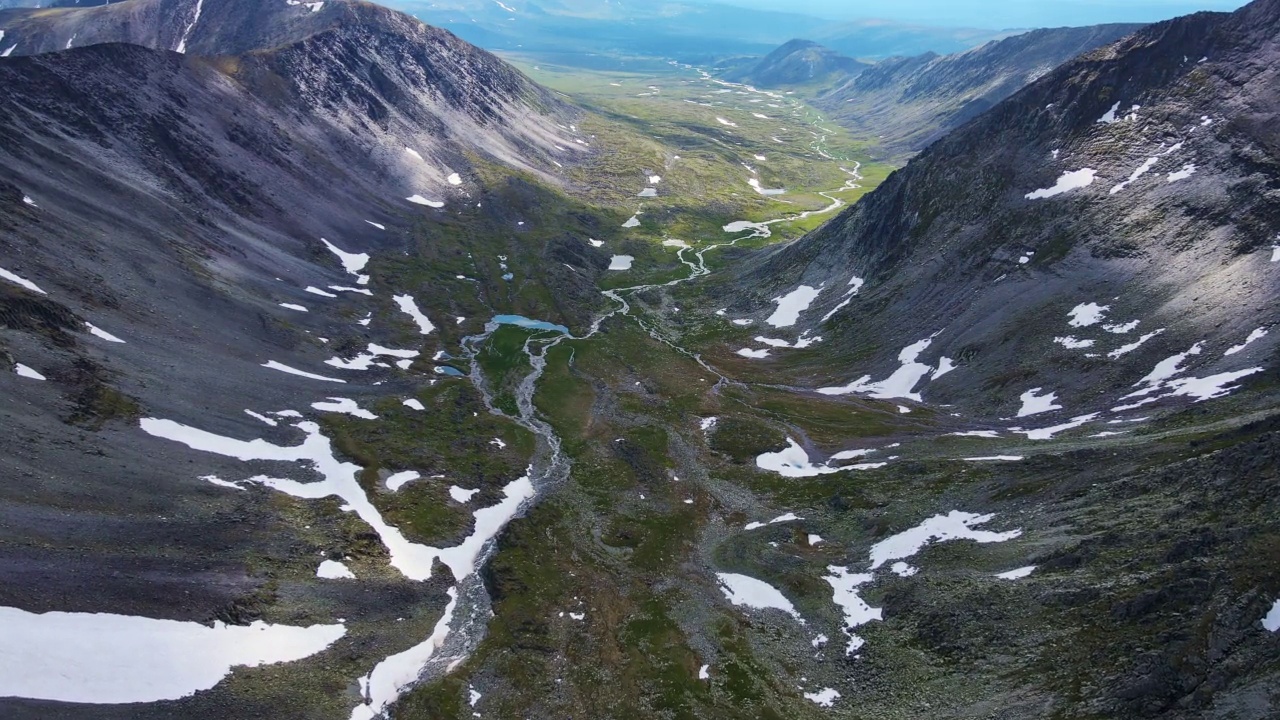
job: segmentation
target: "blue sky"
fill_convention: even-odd
[[[796,12],[840,19],[880,18],[936,25],[964,26],[996,29],[1095,24],[1109,22],[1151,22],[1202,10],[1231,11],[1247,3],[1243,0],[873,0],[704,0],[757,8]]]

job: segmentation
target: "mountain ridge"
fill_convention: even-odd
[[[1182,326],[1116,363],[1144,364],[1212,330],[1228,307],[1259,305],[1271,284],[1249,291],[1231,289],[1187,259],[1196,237],[1210,237],[1225,263],[1245,262],[1267,247],[1277,232],[1274,193],[1248,194],[1243,188],[1265,187],[1268,170],[1255,159],[1239,164],[1250,145],[1265,141],[1266,132],[1218,113],[1234,105],[1227,87],[1247,82],[1262,118],[1272,110],[1258,93],[1260,75],[1221,78],[1216,100],[1182,93],[1211,79],[1216,68],[1235,63],[1248,68],[1247,54],[1265,52],[1266,36],[1245,27],[1273,27],[1280,3],[1257,2],[1236,14],[1199,15],[1159,24],[1060,67],[921,153],[858,204],[806,238],[767,252],[744,281],[754,285],[786,269],[807,285],[843,286],[844,271],[864,279],[863,302],[882,308],[884,294],[896,294],[896,303],[912,308],[914,335],[925,337],[950,327],[935,343],[943,353],[973,354],[997,327],[1059,325],[1042,315],[1015,320],[1056,293],[1079,288],[1095,283],[1099,302],[1118,294],[1165,299],[1145,310],[1166,313],[1155,325]],[[858,321],[837,319],[825,336],[871,332],[877,336],[897,335],[901,346],[909,345],[897,310],[874,320],[867,310],[852,310]],[[1065,190],[1063,197],[1030,198],[1036,188],[1049,188],[1083,168],[1089,171],[1083,188]],[[1220,300],[1207,307],[1187,306],[1192,290],[1174,288],[1160,273],[1183,273],[1182,282]],[[1153,179],[1135,171],[1146,156],[1162,174]],[[817,310],[834,310],[840,295],[833,292],[814,303]],[[1208,210],[1225,195],[1232,197],[1230,217]],[[1118,293],[1116,277],[1129,277],[1136,293]],[[1128,226],[1144,216],[1145,232],[1137,235]],[[1207,173],[1221,173],[1222,192],[1207,179]],[[1201,63],[1196,59],[1225,53],[1234,57]],[[988,363],[984,373],[1011,359],[1002,350],[1000,362]],[[1131,147],[1119,162],[1113,155],[1126,144]],[[1238,317],[1231,331],[1249,333]],[[963,307],[946,298],[972,297]],[[1138,303],[1122,312],[1142,315]],[[1117,109],[1135,105],[1128,118]],[[1089,370],[1108,373],[1106,362]],[[1153,268],[1135,262],[1158,259]],[[853,329],[866,322],[878,330]],[[1033,344],[1050,340],[1038,334]]]
[[[897,152],[917,151],[1002,100],[1059,65],[1083,53],[1115,41],[1143,26],[1118,24],[1070,28],[1056,28],[1035,30],[992,42],[965,52],[944,56],[932,54],[883,61],[816,98],[815,103],[839,122],[862,132],[886,136],[883,143]]]

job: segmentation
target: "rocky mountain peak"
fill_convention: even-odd
[[[826,82],[836,77],[844,77],[861,72],[869,64],[842,55],[813,41],[804,39],[793,39],[774,50],[752,67],[742,72],[728,74],[730,79],[768,88],[783,86],[791,86]]]

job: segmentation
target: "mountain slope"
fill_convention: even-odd
[[[787,282],[823,288],[808,320],[832,310],[832,319],[811,328],[828,340],[824,347],[865,356],[858,338],[879,338],[873,368],[893,368],[898,349],[930,337],[925,362],[937,366],[939,356],[962,358],[965,369],[923,386],[933,402],[956,403],[990,416],[1008,417],[1019,409],[1018,392],[1039,386],[1056,393],[1073,417],[1128,404],[1119,397],[1161,359],[1193,347],[1181,366],[1202,376],[1260,365],[1224,351],[1278,320],[1272,305],[1280,278],[1272,269],[1270,249],[1277,235],[1275,136],[1269,125],[1276,112],[1275,76],[1267,61],[1275,49],[1280,3],[1266,0],[1231,15],[1199,15],[1160,24],[1064,65],[932,146],[857,205],[803,240],[777,250],[753,268],[749,283],[771,282],[760,298]],[[1275,350],[1270,335],[1250,345],[1248,357],[1263,359]],[[1143,406],[1173,389],[1157,383],[1136,397]],[[866,282],[854,299],[845,291],[854,275]]]
[[[853,76],[864,70],[869,64],[845,57],[812,41],[796,39],[782,45],[749,69],[739,73],[730,73],[724,78],[730,81],[746,83],[760,87],[769,88],[826,82],[834,76]]]
[[[838,218],[793,244],[733,257],[702,318],[673,320],[711,361],[751,388],[739,396],[775,421],[772,445],[762,428],[732,428],[759,468],[770,470],[782,529],[753,525],[767,537],[733,536],[718,547],[720,566],[777,584],[798,607],[815,596],[845,604],[852,659],[839,665],[836,706],[849,716],[916,717],[927,703],[929,717],[1052,717],[1267,718],[1274,712],[1280,574],[1247,548],[1277,548],[1277,448],[1280,201],[1279,1],[1259,0],[1232,14],[1199,14],[1152,26],[1058,68],[932,145]],[[933,548],[926,559],[885,567],[908,536]],[[976,519],[992,530],[978,536],[949,523]],[[826,586],[802,588],[826,566]],[[697,300],[691,291],[675,297],[682,310]]]
[[[310,9],[282,4],[224,27],[193,31],[188,55],[114,42],[0,60],[6,100],[0,111],[0,371],[5,385],[3,475],[25,481],[6,485],[0,507],[5,626],[32,629],[43,641],[7,634],[5,655],[25,668],[5,674],[0,713],[7,717],[169,717],[350,716],[353,708],[371,715],[396,698],[398,685],[358,689],[388,656],[423,645],[455,595],[477,592],[478,576],[467,571],[464,541],[483,544],[500,528],[477,525],[475,513],[519,492],[536,443],[518,423],[486,413],[486,399],[469,385],[435,383],[455,369],[439,350],[483,329],[497,308],[570,322],[589,316],[598,298],[593,279],[608,261],[575,236],[600,231],[582,209],[552,193],[557,162],[576,163],[589,152],[584,138],[569,128],[581,115],[486,52],[396,13],[355,3],[323,28],[276,19],[277,11],[309,16]],[[39,30],[92,33],[94,12],[133,12],[128,23],[101,25],[167,46],[174,39],[163,20],[187,3],[134,3],[92,9],[6,13],[6,21],[22,18],[21,42],[46,48]],[[265,654],[303,662],[264,661],[251,642],[201,646],[197,628],[248,628],[257,621],[291,633]],[[88,637],[120,652],[60,670],[51,684],[44,656]],[[471,492],[463,503],[436,479],[394,488],[387,479],[409,469],[449,477]],[[111,636],[119,622],[175,621],[168,634],[146,630]],[[405,559],[461,546],[451,567]],[[205,0],[203,20],[256,6]],[[317,631],[327,641],[292,651],[300,635]],[[222,54],[274,38],[285,43],[238,55]],[[136,666],[155,657],[171,659],[148,672]],[[69,633],[57,624],[72,618],[87,625]],[[178,626],[197,644],[174,646]],[[246,478],[289,477],[284,487]],[[236,646],[243,656],[218,664]]]
[[[933,53],[884,60],[817,98],[815,103],[836,121],[851,129],[880,138],[880,142],[895,155],[917,151],[978,115],[1069,59],[1114,41],[1140,28],[1136,25],[1107,25],[1076,28],[1041,29],[990,42],[968,51],[942,56]]]
[[[572,111],[506,64],[450,34],[379,6],[364,3],[330,2],[314,12],[307,6],[227,0],[201,1],[199,18],[187,0],[131,0],[122,3],[82,9],[16,10],[0,13],[12,57],[47,52],[79,44],[126,42],[158,49],[184,49],[196,55],[253,55],[223,64],[227,73],[247,89],[269,98],[279,93],[329,118],[333,128],[355,122],[371,132],[363,138],[368,152],[381,155],[380,162],[436,188],[447,187],[445,174],[403,153],[408,145],[425,157],[439,149],[452,155],[437,160],[463,168],[458,151],[464,148],[513,166],[547,175],[552,155],[565,159],[576,153],[555,148],[582,146],[562,137]]]

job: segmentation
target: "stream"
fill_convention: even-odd
[[[471,363],[469,377],[490,413],[510,419],[535,435],[535,448],[527,473],[536,493],[525,508],[550,489],[567,480],[573,463],[563,450],[562,441],[548,422],[539,417],[533,401],[537,386],[546,369],[548,352],[566,340],[583,341],[596,336],[604,322],[618,315],[631,317],[649,336],[691,359],[718,379],[712,391],[717,392],[726,385],[738,384],[705,361],[700,354],[682,347],[638,315],[633,315],[627,298],[649,290],[679,285],[711,274],[704,254],[718,248],[731,247],[745,240],[770,238],[774,224],[794,222],[813,216],[833,213],[846,204],[833,193],[859,188],[861,163],[831,156],[823,147],[828,134],[816,119],[810,123],[819,130],[809,148],[829,161],[851,163],[852,167],[839,167],[850,178],[840,187],[816,193],[830,201],[830,205],[814,210],[789,214],[761,222],[739,221],[724,227],[726,233],[746,232],[730,240],[699,248],[680,246],[676,258],[690,270],[688,276],[669,281],[601,291],[615,306],[596,317],[583,335],[576,335],[562,325],[515,315],[498,315],[484,325],[483,332],[461,339],[462,355]],[[493,608],[481,574],[476,571],[457,584],[453,613],[442,618],[443,636],[427,660],[417,681],[427,683],[448,674],[473,653],[485,636]],[[517,414],[513,416],[496,407],[494,395],[478,361],[478,354],[495,331],[504,324],[531,330],[523,346],[531,370],[522,378],[515,392]],[[801,106],[790,98],[745,86],[712,79],[705,72],[699,71],[711,83],[769,97],[792,104],[792,116],[798,118]],[[477,560],[476,568],[484,568],[496,550],[497,542],[488,542]]]

